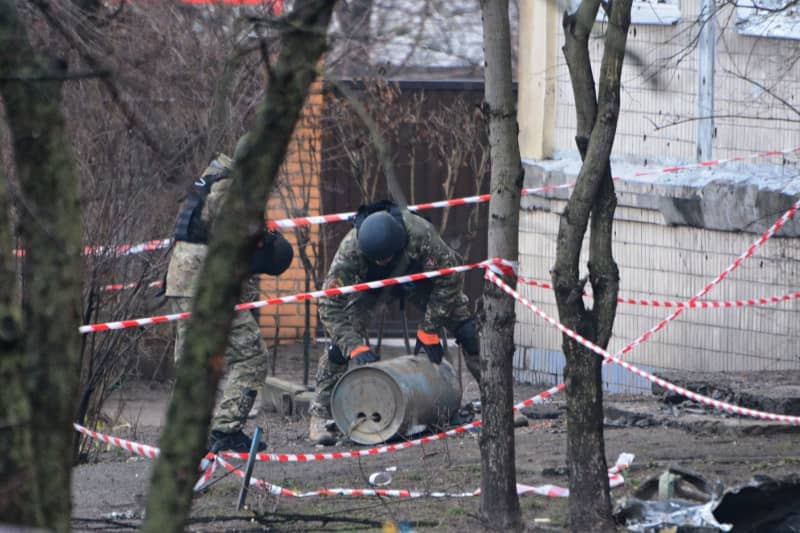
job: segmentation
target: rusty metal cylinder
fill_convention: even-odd
[[[439,365],[433,365],[425,355],[418,356],[408,355],[382,361],[373,364],[353,367],[339,380],[332,393],[331,407],[333,416],[338,427],[353,442],[370,445],[386,441],[398,436],[407,437],[425,430],[446,425],[456,414],[460,406],[461,392],[456,372],[448,362],[444,361]]]

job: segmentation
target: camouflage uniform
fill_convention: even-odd
[[[231,433],[241,430],[254,403],[258,389],[262,386],[268,370],[268,352],[253,314],[249,311],[240,311],[234,318],[226,350],[227,378],[222,397],[211,423],[211,429]],[[166,294],[171,300],[173,312],[177,313],[189,311],[196,286],[208,249],[206,244],[177,240],[173,247],[166,278]],[[222,207],[223,202],[231,183],[231,179],[223,178],[213,184],[206,198],[200,218],[212,226]],[[201,177],[217,174],[222,170],[232,168],[232,159],[220,153],[204,172]],[[176,364],[182,351],[186,332],[186,321],[178,321],[174,355]],[[257,279],[251,276],[243,288],[242,301],[251,301],[258,298]]]
[[[334,345],[338,347],[348,361],[352,350],[365,343],[370,318],[378,316],[387,299],[404,296],[426,314],[418,328],[430,332],[440,332],[442,327],[451,332],[463,322],[471,318],[467,297],[462,290],[463,277],[460,273],[387,288],[323,299],[319,303],[319,317]],[[431,224],[421,217],[403,209],[402,216],[408,237],[407,245],[402,253],[406,257],[396,257],[387,267],[381,267],[368,260],[359,249],[355,227],[346,235],[337,250],[324,283],[326,289],[396,276],[455,266],[459,264],[459,257],[441,238]],[[347,364],[335,364],[325,352],[318,362],[316,396],[310,410],[311,414],[321,418],[332,418],[330,410],[331,393],[337,381],[347,369]],[[477,380],[480,375],[479,356],[465,354],[467,367]],[[408,265],[398,272],[397,265]]]

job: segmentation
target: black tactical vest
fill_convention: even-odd
[[[220,164],[215,160],[211,165],[218,167],[218,171],[205,174],[192,183],[177,220],[174,236],[175,241],[207,244],[209,236],[209,228],[207,223],[202,220],[202,211],[207,197],[214,183],[229,176],[231,169]]]

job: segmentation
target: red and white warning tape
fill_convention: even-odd
[[[618,303],[633,304],[647,306],[670,308],[684,307],[702,309],[738,308],[750,306],[776,304],[796,299],[800,299],[800,291],[793,292],[778,296],[751,298],[744,300],[718,301],[694,301],[696,302],[684,301],[676,302],[670,301],[648,300],[625,298],[618,298]]]
[[[237,310],[252,309],[272,305],[302,301],[324,297],[338,296],[351,293],[385,287],[398,284],[418,281],[478,268],[484,268],[491,263],[497,264],[497,259],[472,264],[370,282],[294,295],[240,304],[236,305]],[[788,210],[741,255],[702,290],[682,306],[678,306],[674,312],[630,346],[627,351],[646,339],[682,313],[685,308],[697,307],[699,299],[725,278],[779,230],[796,212],[800,204],[800,199]],[[81,334],[127,328],[181,320],[190,317],[190,312],[111,322],[85,325],[78,327]]]
[[[76,423],[73,423],[74,428],[79,432],[88,436],[93,439],[109,444],[116,447],[124,449],[132,453],[152,459],[157,458],[160,452],[158,448],[152,446],[131,441],[111,436],[101,433],[93,431]]]
[[[657,307],[672,308],[684,307],[704,309],[719,308],[737,308],[750,306],[776,304],[796,299],[800,299],[800,291],[796,291],[778,296],[751,298],[744,300],[716,301],[711,300],[690,302],[691,301],[671,301],[638,299],[619,297],[617,299],[618,303]],[[544,289],[553,289],[551,284],[523,276],[517,276],[519,282],[531,286]],[[584,293],[584,296],[592,297],[590,293]]]
[[[628,353],[651,337],[655,333],[664,327],[682,313],[684,309],[696,306],[697,300],[706,294],[735,270],[761,246],[792,218],[800,206],[800,198],[786,212],[781,215],[771,227],[767,230],[713,280],[681,307],[678,307],[675,311],[620,350],[616,354],[605,359],[604,364],[610,361],[616,362],[621,355]],[[485,276],[496,284],[513,297],[533,310],[556,327],[566,333],[569,329],[548,316],[506,284],[490,269],[485,269]],[[783,417],[787,416],[769,413],[762,413],[768,417],[756,416],[760,418],[767,418],[771,420],[784,421],[774,417]],[[548,391],[555,394],[565,389],[565,383],[560,383]],[[593,344],[576,333],[572,332],[576,337],[570,336],[579,342],[578,338],[582,339],[588,343],[584,345],[599,353],[592,348]],[[661,385],[680,394],[679,387],[673,384]],[[652,376],[665,384],[669,383],[659,378]],[[761,413],[754,410],[745,410],[754,413]],[[691,393],[691,399],[698,395]],[[628,364],[620,362],[624,368]],[[744,409],[737,406],[731,406],[737,409]],[[738,414],[751,415],[740,412]],[[795,423],[791,420],[786,423]]]
[[[635,172],[633,176],[638,177],[650,175],[654,175],[668,173],[675,173],[685,170],[707,168],[731,162],[740,162],[752,159],[768,157],[775,157],[800,152],[800,147],[796,147],[790,149],[766,151],[744,156],[736,156],[731,158],[705,161],[693,164],[672,166],[662,168],[657,170],[651,171]]]
[[[124,449],[134,454],[152,459],[157,458],[160,454],[160,448],[115,437],[91,430],[76,423],[72,423],[75,430],[95,440],[120,448]],[[194,486],[194,490],[198,491],[208,483],[212,477],[216,468],[216,464],[213,460],[214,454],[208,453],[204,459],[203,463],[208,465],[202,468],[202,474]]]
[[[271,305],[299,302],[319,298],[332,297],[407,283],[411,283],[453,274],[479,268],[483,268],[492,263],[508,263],[501,260],[487,260],[482,262],[412,274],[352,285],[309,292],[246,303],[236,304],[235,309],[240,311],[259,308]],[[186,319],[191,315],[188,311],[182,313],[172,314],[110,322],[84,325],[78,328],[81,334],[96,332],[129,328],[162,323]]]
[[[375,496],[413,498],[425,497],[444,498],[457,498],[480,495],[480,490],[462,493],[428,492],[382,489],[347,489],[339,488],[302,492],[293,491],[252,477],[251,484],[262,488],[275,495],[303,498],[317,496],[341,496],[362,497]],[[399,444],[370,449],[339,453],[313,454],[258,454],[257,461],[301,462],[369,456],[405,449],[465,432],[472,428],[480,426],[480,421],[476,421],[437,435]],[[74,428],[79,432],[92,438],[138,455],[154,459],[160,455],[160,448],[131,441],[97,432],[75,423]],[[203,472],[194,486],[194,491],[201,491],[211,480],[218,464],[241,478],[244,474],[222,458],[229,457],[247,459],[248,455],[226,452],[217,455],[208,452],[203,461]],[[517,490],[520,495],[530,493],[551,497],[568,497],[569,490],[554,485],[532,486],[517,484]],[[609,481],[612,488],[625,483],[620,472],[629,467],[635,457],[631,454],[621,454],[614,466],[609,469]],[[537,403],[556,389],[551,389],[516,405],[514,409]]]
[[[669,390],[714,407],[742,415],[790,424],[800,424],[800,417],[796,417],[763,412],[736,406],[700,395],[677,386],[622,361],[550,317],[503,282],[493,271],[495,266],[507,273],[514,270],[514,263],[497,259],[459,268],[485,267],[485,276],[516,299],[533,310],[537,314],[563,332],[602,356],[608,361],[612,361],[637,374]],[[258,459],[264,461],[301,462],[365,456],[391,452],[412,447],[467,431],[480,425],[480,421],[476,421],[451,430],[410,442],[351,452],[315,454],[259,454]],[[759,247],[775,234],[796,212],[800,204],[800,199],[788,210],[741,255],[729,266],[690,300],[689,304],[695,302],[728,276],[732,272]],[[661,329],[689,306],[676,308],[672,314],[622,349],[617,355],[630,352],[634,347],[646,341],[652,334]],[[515,406],[514,410],[536,403],[563,390],[566,386],[562,383]],[[130,450],[136,453],[144,454],[151,448],[121,439],[106,437],[104,441]],[[77,429],[92,436],[100,435],[75,425]],[[231,454],[237,457],[246,458],[248,454]]]
[[[321,489],[305,492],[294,491],[256,478],[251,477],[250,485],[259,487],[273,495],[296,498],[304,498],[324,496],[366,497],[415,498],[427,497],[434,498],[457,498],[474,497],[480,495],[480,489],[469,492],[456,493],[440,492],[430,492],[389,489],[363,489],[341,488]],[[518,495],[531,494],[536,494],[548,497],[569,497],[569,489],[553,485],[531,486],[517,483],[517,491]],[[609,469],[609,481],[611,489],[624,484],[624,479],[620,473],[629,467],[634,458],[633,454],[623,453],[619,457],[615,465]],[[244,479],[244,473],[220,457],[216,460],[229,472]]]
[[[522,304],[527,306],[536,314],[568,336],[601,356],[606,360],[617,364],[635,374],[661,386],[666,389],[698,402],[723,410],[744,416],[768,420],[793,425],[800,425],[800,417],[765,412],[738,406],[717,400],[701,395],[669,382],[620,359],[612,355],[605,350],[559,322],[545,313],[534,304],[520,295],[495,274],[487,269],[484,274],[491,281]],[[642,343],[650,335],[644,335],[640,338]],[[637,343],[631,343],[627,348],[632,349]],[[684,309],[680,307],[677,311]]]
[[[216,469],[217,462],[214,460],[215,458],[214,454],[208,453],[201,464],[201,468],[203,471],[201,476],[195,484],[193,488],[193,492],[198,492],[204,488],[211,480]]]
[[[771,227],[764,232],[739,256],[715,278],[689,300],[686,306],[677,308],[668,316],[652,328],[644,333],[621,351],[617,355],[628,353],[641,343],[646,341],[650,336],[661,329],[668,323],[678,317],[686,308],[690,308],[701,298],[709,292],[714,287],[721,282],[731,273],[739,267],[745,260],[753,255],[757,249],[770,239],[782,227],[794,216],[800,206],[800,198],[794,204],[773,223]]]
[[[704,309],[739,308],[750,306],[777,304],[793,300],[800,299],[800,291],[795,291],[778,296],[773,296],[750,298],[743,300],[715,301],[717,300],[698,301],[691,304],[687,301],[650,300],[621,297],[617,298],[618,303],[646,306],[670,308],[685,307]],[[162,279],[145,284],[138,282],[110,284],[99,287],[101,291],[108,292],[139,288],[156,288],[164,286]],[[518,281],[527,285],[543,289],[552,289],[552,284],[523,276],[517,276]],[[591,297],[590,293],[584,293],[585,296]]]
[[[163,280],[158,280],[145,284],[140,282],[120,283],[109,284],[101,286],[100,290],[104,292],[111,292],[124,290],[133,289],[141,287],[148,288],[155,288],[163,286]]]
[[[138,254],[145,252],[169,248],[172,242],[171,238],[163,239],[153,240],[138,244],[124,244],[113,246],[106,246],[102,245],[94,246],[86,246],[83,250],[83,255],[90,256],[105,256],[118,257]],[[11,252],[18,257],[22,257],[26,254],[24,249],[15,249]]]
[[[739,162],[756,158],[780,156],[800,152],[800,146],[790,149],[766,151],[745,156],[739,156],[725,159],[711,160],[689,165],[670,166],[651,171],[636,172],[631,176],[638,177],[677,172],[690,169],[707,168],[731,162]],[[128,244],[113,246],[88,246],[84,248],[84,255],[99,255],[122,256],[130,255],[167,248],[171,245],[172,240],[167,238],[134,245]],[[345,212],[343,213],[272,220],[267,222],[268,229],[282,229],[324,224],[350,220],[355,216],[355,212]],[[408,206],[409,211],[417,211],[471,204],[484,203],[490,200],[491,194],[484,194],[453,199],[419,204]],[[568,183],[557,185],[549,185],[533,188],[524,188],[520,191],[523,196],[572,187],[574,183]],[[16,249],[12,252],[17,256],[24,256],[24,250]],[[621,180],[621,176],[616,176],[612,179]]]
[[[482,421],[478,420],[432,435],[428,435],[415,440],[365,449],[340,452],[285,454],[287,453],[257,453],[256,461],[300,463],[375,456],[407,449],[427,444],[450,437],[466,433],[475,428],[480,427]],[[77,424],[73,424],[76,430],[92,438],[146,457],[153,458],[159,456],[160,450],[156,447],[138,443],[96,432]],[[538,394],[515,405],[512,409],[517,410],[543,401],[558,393],[564,386],[560,385]],[[249,458],[249,453],[221,452],[218,456],[245,460]],[[208,454],[205,459],[211,459],[214,454]]]

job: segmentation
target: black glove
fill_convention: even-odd
[[[331,362],[338,365],[343,365],[347,364],[347,360],[342,353],[339,347],[331,343],[328,347],[327,352],[330,363]]]
[[[478,354],[480,350],[480,344],[477,326],[474,319],[470,318],[461,323],[454,331],[455,339],[456,343],[461,346],[465,353],[472,355]]]
[[[431,363],[438,365],[441,363],[444,356],[444,350],[438,335],[434,333],[433,334],[418,330],[417,333],[416,343],[414,353],[416,356],[423,348]]]
[[[376,362],[380,360],[380,356],[374,352],[366,345],[362,345],[351,351],[351,358],[355,363],[359,365],[372,363]],[[356,352],[355,354],[352,352]]]

